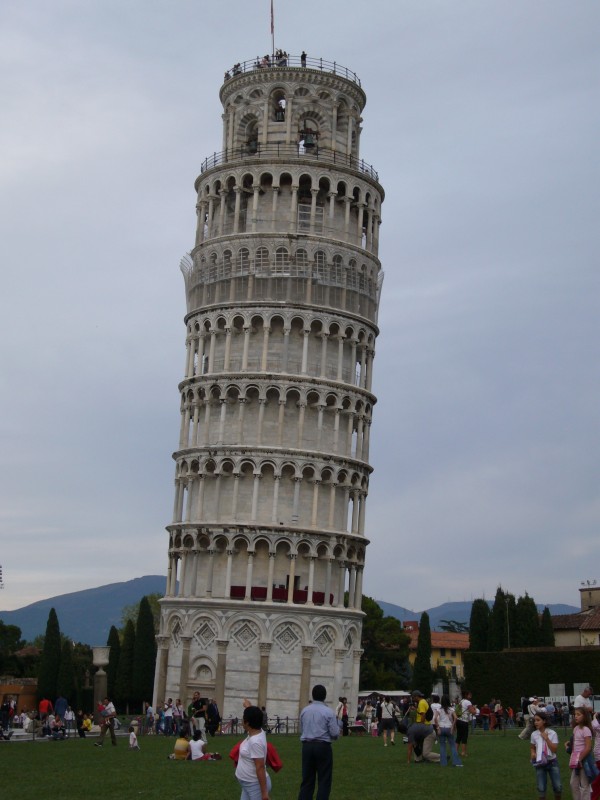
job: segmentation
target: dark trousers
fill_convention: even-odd
[[[333,762],[331,743],[315,741],[311,742],[302,742],[302,782],[297,800],[312,800],[315,787],[315,782],[318,777],[318,787],[316,800],[328,800],[331,791]]]

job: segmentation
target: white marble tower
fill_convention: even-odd
[[[382,271],[377,255],[383,191],[374,169],[360,158],[361,113],[367,99],[356,74],[330,61],[290,57],[260,68],[252,62],[236,65],[226,76],[219,95],[224,109],[222,149],[205,160],[196,181],[198,222],[194,249],[182,261],[187,300],[185,368],[181,384],[181,429],[176,461],[174,513],[169,532],[168,577],[161,618],[154,701],[177,696],[186,704],[194,691],[216,698],[224,716],[239,714],[244,696],[264,706],[273,714],[297,716],[315,682],[326,684],[329,698],[357,695],[360,663],[362,577],[365,559],[365,511],[369,479],[369,437],[374,401],[371,387]]]

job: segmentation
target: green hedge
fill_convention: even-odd
[[[474,700],[478,705],[489,701],[492,697],[501,699],[505,706],[510,705],[517,711],[520,707],[520,697],[533,694],[543,696],[548,694],[549,684],[565,683],[565,694],[573,694],[573,683],[592,683],[600,673],[600,647],[577,647],[555,648],[527,648],[498,652],[464,652],[463,657],[465,674],[464,687],[472,691]]]

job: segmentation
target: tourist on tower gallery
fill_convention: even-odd
[[[318,781],[316,800],[328,800],[331,791],[333,764],[333,758],[331,742],[338,738],[339,732],[338,722],[334,713],[329,707],[325,705],[326,691],[324,686],[317,684],[312,688],[312,697],[313,701],[302,710],[300,716],[300,725],[302,748],[302,781],[297,800],[312,800],[316,782]]]

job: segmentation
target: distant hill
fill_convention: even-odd
[[[163,594],[166,586],[166,576],[152,575],[63,595],[36,602],[20,609],[9,611],[0,611],[0,618],[6,624],[16,625],[21,629],[23,639],[31,641],[38,635],[45,633],[48,615],[51,608],[56,609],[61,631],[75,641],[93,645],[105,645],[112,624],[120,628],[122,611],[125,606],[139,602],[143,596],[155,593]]]
[[[54,608],[58,616],[61,632],[76,641],[92,645],[102,645],[106,643],[111,626],[120,627],[122,611],[125,606],[139,602],[144,595],[155,593],[163,594],[166,584],[166,576],[153,575],[54,597],[34,603],[15,611],[0,611],[0,619],[6,624],[16,625],[21,629],[23,639],[30,641],[40,634],[44,634],[50,609]],[[449,602],[427,610],[432,630],[438,629],[442,619],[468,623],[470,618],[471,601]],[[377,600],[385,615],[395,617],[402,621],[419,619],[422,614],[381,600]],[[579,607],[560,604],[548,605],[552,615],[579,612]],[[544,605],[538,605],[539,611],[543,610]]]
[[[429,616],[431,629],[438,630],[442,620],[451,620],[468,624],[470,619],[472,601],[462,601],[458,602],[449,602],[426,610]],[[381,600],[377,600],[385,615],[394,617],[404,622],[408,620],[419,620],[422,612],[416,612]],[[580,607],[563,604],[548,604],[551,615],[568,614],[580,612]],[[537,604],[540,613],[544,610],[545,604]],[[488,601],[490,609],[494,601]]]

